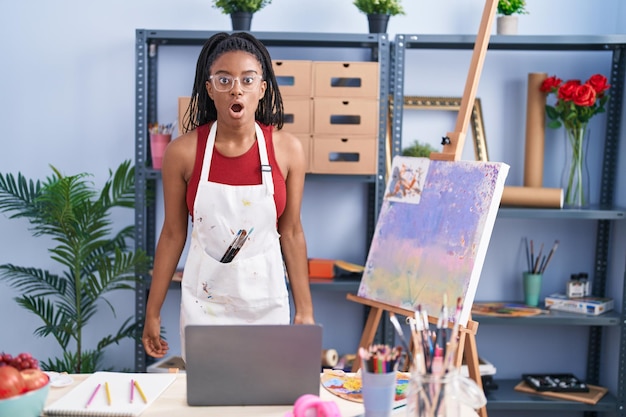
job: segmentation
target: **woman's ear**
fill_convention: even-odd
[[[211,82],[210,81],[206,81],[205,84],[205,88],[209,97],[212,99],[210,100],[214,100],[212,94],[212,87],[213,87]]]
[[[260,93],[260,99],[258,100],[262,100],[264,96],[267,89],[267,81],[263,80],[260,87],[261,88]]]

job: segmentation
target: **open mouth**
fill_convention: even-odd
[[[238,104],[234,104],[231,106],[231,110],[236,113],[240,112],[243,108],[242,105]]]

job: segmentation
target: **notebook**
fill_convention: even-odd
[[[322,327],[318,325],[189,325],[185,331],[186,375],[187,381],[187,403],[192,406],[281,405],[293,404],[301,395],[310,394],[319,395],[320,383],[322,340]]]
[[[86,416],[95,417],[104,416],[127,417],[136,417],[146,410],[167,387],[174,382],[176,375],[172,374],[125,373],[117,372],[95,372],[65,395],[50,405],[45,407],[42,413],[46,416]],[[108,396],[106,386],[107,382],[109,387]],[[136,383],[131,389],[131,381]]]

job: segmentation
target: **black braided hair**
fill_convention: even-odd
[[[278,129],[282,128],[284,120],[284,112],[282,99],[273,69],[270,55],[265,46],[252,35],[246,32],[239,32],[230,34],[223,32],[219,32],[210,37],[205,43],[198,58],[195,77],[190,102],[185,114],[183,126],[183,132],[187,132],[217,119],[217,111],[215,104],[206,91],[205,84],[209,78],[211,66],[224,53],[234,51],[243,51],[251,54],[256,57],[262,67],[263,79],[267,82],[267,86],[264,97],[260,100],[254,119],[266,125],[273,125]]]

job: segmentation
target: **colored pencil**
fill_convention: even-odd
[[[105,382],[105,389],[107,401],[108,406],[109,404],[110,406],[112,402],[111,397],[109,386],[109,383],[107,382]]]
[[[138,392],[142,399],[145,403],[148,403],[147,399],[145,395],[138,382],[135,379],[134,384]]]
[[[88,408],[91,404],[96,395],[99,390],[101,386],[101,384],[98,384],[94,390],[92,394],[88,400],[85,406],[85,408]]]

